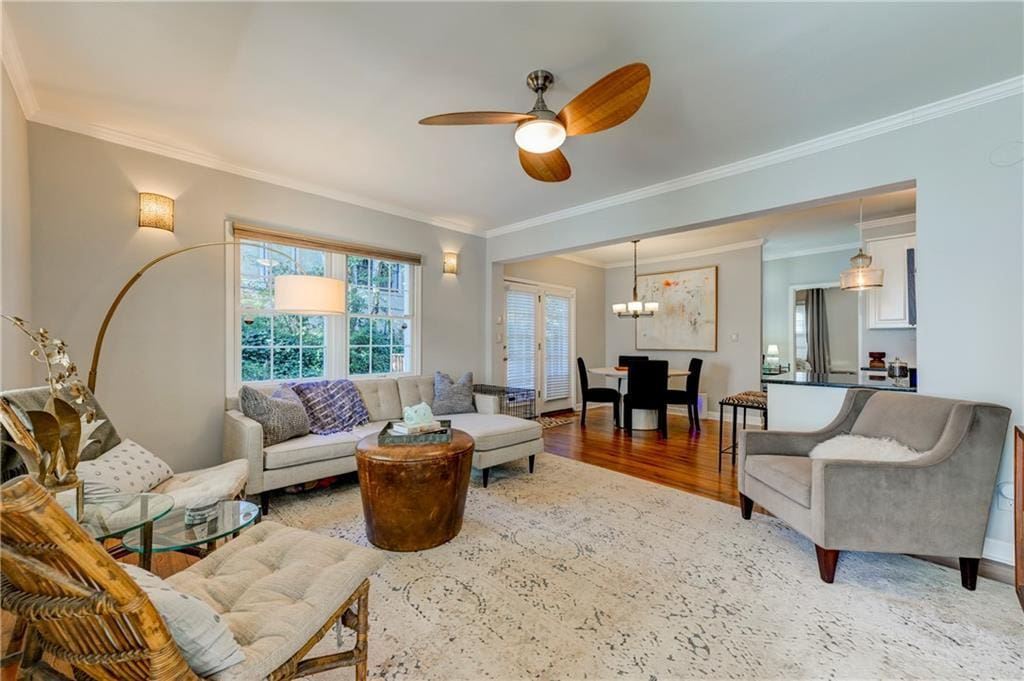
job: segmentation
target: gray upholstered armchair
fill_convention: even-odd
[[[1003,406],[885,391],[850,390],[835,420],[817,432],[743,431],[739,441],[738,483],[743,518],[749,519],[755,502],[815,542],[820,575],[825,582],[832,583],[840,551],[848,550],[959,557],[963,587],[974,590],[1001,453],[1011,411]],[[894,439],[924,454],[911,461],[812,459],[807,456],[816,444],[841,434]]]

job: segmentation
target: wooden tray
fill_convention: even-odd
[[[391,426],[399,421],[390,421],[386,427],[382,429],[378,437],[378,445],[407,445],[441,443],[451,443],[452,436],[451,420],[440,419],[443,430],[434,432],[402,435],[392,433]]]

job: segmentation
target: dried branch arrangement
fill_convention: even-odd
[[[95,409],[84,404],[88,392],[77,374],[77,367],[70,357],[66,343],[62,340],[54,337],[44,328],[33,331],[22,318],[4,314],[0,316],[12,324],[26,335],[34,346],[30,353],[33,358],[46,366],[48,384],[50,395],[43,410],[22,411],[4,398],[0,398],[0,423],[12,440],[3,442],[20,452],[31,475],[40,483],[49,488],[65,488],[77,482],[76,468],[84,450],[96,441],[87,437],[102,421],[96,421]],[[83,406],[81,411],[74,404]]]

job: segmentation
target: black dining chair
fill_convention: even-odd
[[[587,406],[588,402],[603,403],[611,403],[613,407],[613,416],[615,428],[619,426],[620,402],[621,396],[618,390],[605,387],[589,387],[589,376],[583,358],[578,356],[577,360],[582,399],[581,422],[581,427],[586,425]]]
[[[668,362],[664,360],[655,360],[651,361],[635,361],[628,364],[628,393],[622,397],[626,433],[632,436],[632,409],[656,410],[658,414],[658,431],[661,436],[668,437],[667,401],[668,383]]]
[[[689,373],[686,378],[686,390],[667,390],[667,402],[671,405],[687,405],[688,414],[691,430],[701,431],[698,402],[700,378],[703,360],[698,358],[691,358],[689,365]]]
[[[647,356],[625,355],[618,355],[618,361],[617,366],[624,367],[628,366],[630,362],[637,361],[646,361],[650,358]]]

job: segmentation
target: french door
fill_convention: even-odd
[[[575,403],[575,383],[573,379],[573,357],[575,350],[575,293],[573,289],[543,284],[505,281],[506,331],[505,348],[506,384],[510,387],[533,389],[538,397],[538,413],[573,408]]]

